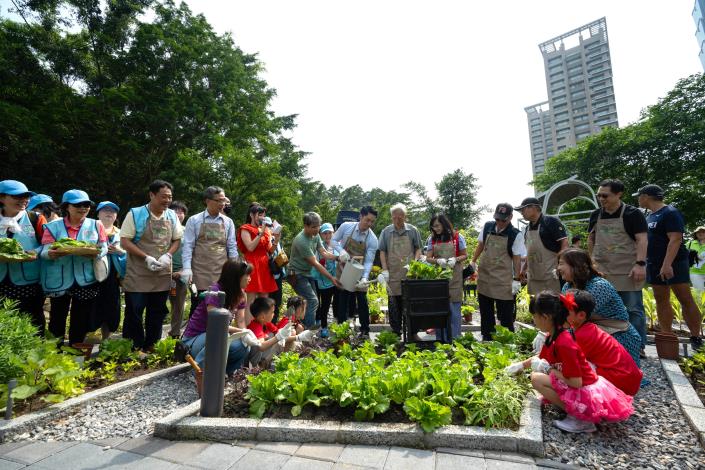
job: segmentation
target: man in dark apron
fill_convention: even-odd
[[[180,281],[186,284],[192,282],[196,287],[197,294],[191,296],[191,314],[199,303],[199,294],[207,290],[219,279],[223,264],[229,259],[238,259],[236,236],[236,229],[232,220],[221,212],[227,200],[223,188],[212,186],[204,190],[204,199],[206,210],[189,218],[184,229],[182,248],[183,267],[181,274]]]
[[[481,333],[484,341],[492,340],[492,334],[495,330],[495,308],[501,325],[513,331],[515,316],[515,297],[521,286],[518,276],[520,272],[521,258],[525,252],[523,240],[518,231],[511,223],[513,213],[512,206],[505,203],[497,205],[493,221],[487,222],[484,226],[472,259],[473,266],[479,260],[477,284],[477,291],[481,320]]]
[[[523,236],[527,251],[527,261],[521,274],[521,279],[528,279],[528,291],[530,295],[535,295],[544,290],[560,292],[560,283],[556,272],[557,262],[557,254],[564,249],[568,248],[569,242],[565,228],[558,218],[542,214],[541,203],[537,198],[531,197],[523,200],[520,206],[513,208],[520,211],[524,219],[528,220],[529,224],[524,230]]]
[[[364,337],[369,336],[369,308],[366,295],[368,280],[378,246],[378,240],[371,228],[377,219],[377,212],[372,206],[366,206],[360,209],[360,222],[343,222],[334,235],[332,241],[344,249],[349,257],[361,259],[364,266],[362,278],[355,292],[349,292],[344,289],[340,289],[338,306],[339,316],[338,321],[342,322],[348,320],[349,310],[349,304],[352,297],[356,301],[360,320],[360,335]],[[340,262],[338,266],[338,280],[342,271],[344,263]]]
[[[642,351],[646,344],[646,323],[642,295],[642,291],[646,275],[646,260],[648,240],[648,227],[643,213],[635,207],[623,203],[621,199],[625,188],[620,180],[606,180],[601,182],[597,192],[598,199],[602,207],[591,214],[589,225],[588,249],[597,268],[616,289],[629,313],[629,320],[642,338]]]
[[[390,209],[393,223],[383,229],[379,238],[380,259],[382,270],[381,276],[385,276],[387,286],[389,323],[394,333],[401,335],[401,317],[402,303],[401,282],[406,276],[406,266],[412,261],[421,257],[421,237],[417,228],[410,224],[406,223],[406,207],[402,204],[397,204]]]
[[[125,278],[123,283],[126,299],[126,306],[123,327],[123,337],[131,339],[135,348],[150,351],[155,343],[161,338],[163,321],[168,312],[166,304],[171,283],[171,256],[179,248],[183,230],[174,211],[169,208],[172,198],[173,185],[165,181],[156,180],[149,187],[150,201],[147,205],[130,209],[121,228],[121,246],[128,252]],[[143,329],[142,314],[146,309],[145,320]]]

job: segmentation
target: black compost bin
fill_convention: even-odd
[[[433,280],[419,280],[407,279],[402,281],[402,299],[403,341],[408,342],[416,332],[430,328],[440,329],[449,328],[450,310],[449,279]]]

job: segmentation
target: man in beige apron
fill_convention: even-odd
[[[229,259],[238,259],[236,236],[236,229],[233,221],[221,212],[226,200],[223,188],[212,186],[206,189],[203,194],[206,210],[189,218],[185,226],[182,245],[183,268],[181,272],[180,282],[187,284],[191,281],[196,287],[196,294],[191,295],[191,314],[199,303],[199,294],[209,289],[211,285],[218,280],[224,263]]]
[[[557,254],[568,247],[569,243],[565,228],[558,218],[542,214],[540,202],[537,198],[530,197],[523,200],[520,206],[514,209],[521,211],[523,218],[529,221],[529,225],[525,228],[524,237],[527,253],[527,261],[521,273],[521,278],[528,279],[528,290],[531,295],[535,295],[544,290],[549,290],[560,293],[560,283],[556,273],[557,261]]]
[[[591,214],[589,228],[588,249],[597,268],[616,289],[629,313],[629,320],[642,338],[642,350],[646,343],[646,324],[642,294],[642,290],[646,274],[646,256],[648,241],[648,227],[643,213],[635,207],[622,203],[621,198],[625,188],[620,180],[605,180],[598,186],[597,197],[602,207]],[[592,318],[595,323],[599,323]]]
[[[473,255],[472,262],[474,266],[479,260],[477,284],[477,290],[481,321],[481,333],[484,341],[490,341],[495,330],[495,309],[501,325],[513,331],[515,316],[515,296],[521,287],[518,276],[521,266],[521,258],[525,252],[523,238],[520,234],[518,229],[511,224],[513,216],[513,210],[511,205],[504,203],[497,205],[493,220],[486,223],[478,238],[478,244]]]
[[[401,336],[402,320],[401,281],[406,278],[406,267],[410,261],[421,258],[421,235],[415,226],[406,223],[406,207],[402,204],[395,204],[390,210],[393,223],[383,229],[379,238],[380,261],[383,272],[379,275],[384,277],[387,286],[388,300],[388,312],[389,322],[393,332]]]
[[[339,226],[332,238],[332,243],[341,248],[351,257],[362,259],[363,268],[363,275],[356,292],[349,292],[344,289],[339,289],[339,301],[338,306],[339,322],[347,321],[349,315],[352,311],[351,304],[356,305],[360,321],[360,336],[365,337],[369,336],[369,309],[366,292],[369,276],[378,246],[378,240],[372,229],[377,217],[377,212],[372,206],[366,206],[360,209],[360,222],[345,222]],[[341,272],[343,263],[338,263]]]
[[[128,213],[121,229],[121,246],[128,252],[125,278],[123,284],[126,300],[125,316],[123,326],[123,337],[131,339],[134,347],[149,351],[161,337],[163,321],[168,312],[166,305],[171,283],[171,256],[179,247],[183,230],[174,211],[168,208],[172,200],[172,184],[157,179],[149,188],[150,201],[147,205],[131,209]],[[146,308],[146,314],[143,329],[142,315]]]

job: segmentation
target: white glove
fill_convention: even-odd
[[[281,342],[290,336],[293,327],[293,323],[292,322],[288,322],[287,324],[280,329],[279,330],[275,335],[277,340]]]
[[[172,257],[169,253],[165,253],[159,258],[158,263],[162,265],[162,269],[166,269],[171,267],[171,263]]]
[[[444,258],[437,258],[436,261],[437,265],[441,267],[441,268],[445,268],[447,265],[447,260]]]
[[[384,288],[387,285],[388,271],[384,271],[378,275],[377,280],[378,284]],[[386,277],[385,275],[386,272]]]
[[[342,251],[338,257],[339,262],[344,263],[348,262],[350,260],[350,256],[346,251]]]
[[[524,365],[520,362],[519,362],[511,364],[504,369],[507,374],[510,375],[517,375],[521,373],[524,369]]]
[[[303,332],[299,333],[296,337],[296,341],[299,342],[310,342],[313,338],[314,334],[313,331],[309,330],[304,330]]]
[[[512,295],[516,295],[520,291],[522,286],[520,281],[513,280],[512,283]]]
[[[426,262],[427,258],[427,256],[425,255],[421,255],[418,259],[418,261],[422,262]]]
[[[378,279],[380,277],[384,278],[384,281],[382,282],[386,283],[389,281],[390,275],[388,270],[384,270],[378,275]]]
[[[252,347],[257,346],[260,344],[255,335],[251,330],[244,330],[245,334],[245,335],[241,337],[241,339],[242,343],[246,346]]]
[[[545,359],[541,359],[537,357],[533,357],[531,361],[531,367],[533,371],[537,372],[541,372],[547,374],[549,373],[551,367],[549,363]]]
[[[545,333],[539,331],[536,336],[532,344],[534,354],[539,354],[546,340],[546,336]]]
[[[184,284],[188,284],[191,281],[192,277],[192,270],[190,269],[182,269],[181,271],[180,278],[180,282]]]
[[[154,258],[150,256],[146,256],[145,260],[146,266],[147,264],[148,269],[155,272],[163,269],[163,265],[158,261]]]
[[[367,278],[363,278],[357,283],[356,288],[357,289],[364,289],[368,287],[369,286],[369,282]]]
[[[454,257],[447,259],[447,267],[451,269],[453,269],[456,264],[457,260],[455,257]]]

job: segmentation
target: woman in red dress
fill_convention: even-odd
[[[264,222],[267,209],[256,202],[249,205],[246,223],[238,229],[237,238],[238,249],[246,261],[254,267],[251,276],[251,281],[245,289],[247,296],[246,325],[250,322],[252,318],[248,308],[256,297],[267,297],[269,293],[275,292],[278,288],[275,280],[269,269],[269,255],[272,251],[271,232]]]

